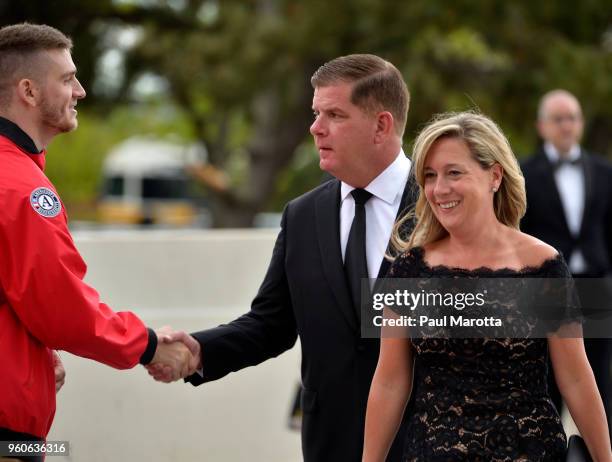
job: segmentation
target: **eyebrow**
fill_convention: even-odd
[[[345,113],[345,111],[339,107],[337,106],[331,106],[333,107],[322,108],[316,109],[318,108],[312,107],[312,110],[315,112],[332,112]]]
[[[76,68],[72,70],[64,73],[64,74],[61,75],[61,78],[66,78],[71,76],[76,75]]]
[[[444,168],[462,168],[464,167],[460,164],[452,163],[451,164],[447,164],[442,167]],[[425,166],[424,169],[427,169],[434,170],[433,168],[429,166]]]

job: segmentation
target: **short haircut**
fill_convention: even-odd
[[[354,54],[336,58],[324,64],[312,75],[311,82],[313,88],[335,85],[339,83],[354,83],[351,96],[352,103],[367,112],[373,112],[383,110],[388,111],[392,114],[396,133],[402,137],[405,128],[409,103],[409,91],[401,73],[393,64],[377,56],[369,54]]]
[[[50,26],[23,23],[19,24],[6,26],[0,29],[0,104],[6,106],[10,103],[11,95],[11,86],[24,77],[32,77],[36,71],[37,59],[41,51],[60,49],[72,50],[72,41],[60,31]]]

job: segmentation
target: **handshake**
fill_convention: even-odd
[[[157,348],[152,361],[145,367],[150,375],[157,381],[168,383],[176,381],[192,374],[202,367],[201,351],[200,344],[190,335],[182,331],[175,331],[168,326],[164,326],[156,331],[158,342]]]

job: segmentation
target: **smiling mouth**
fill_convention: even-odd
[[[438,202],[438,206],[443,209],[448,210],[446,209],[451,209],[459,205],[460,201],[449,201],[451,202],[439,203]]]

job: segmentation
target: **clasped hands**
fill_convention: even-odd
[[[190,335],[182,331],[175,331],[167,325],[155,331],[158,338],[158,345],[155,354],[151,363],[145,366],[148,372],[155,380],[167,383],[173,382],[192,374],[201,367],[201,351],[200,344]]]

